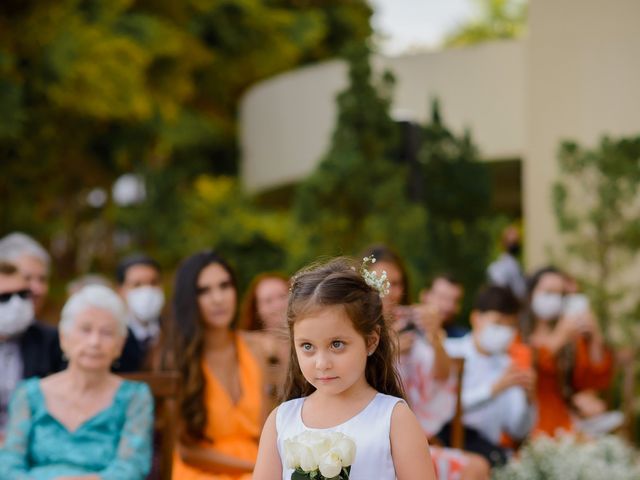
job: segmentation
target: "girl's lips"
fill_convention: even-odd
[[[320,382],[329,382],[338,378],[339,377],[319,377],[316,379]]]

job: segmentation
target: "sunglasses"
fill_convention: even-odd
[[[0,303],[5,303],[9,301],[13,296],[14,295],[18,295],[21,299],[26,299],[30,298],[32,294],[30,290],[28,289],[22,289],[24,290],[14,291],[10,292],[0,293]]]

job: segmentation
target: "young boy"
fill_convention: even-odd
[[[535,374],[532,368],[527,368],[514,364],[508,351],[515,338],[519,303],[509,289],[496,286],[490,286],[481,290],[476,297],[470,319],[472,331],[464,337],[448,339],[444,345],[450,357],[461,357],[465,359],[462,384],[463,421],[465,428],[465,443],[464,448],[484,455],[493,465],[503,463],[507,453],[499,444],[504,433],[516,441],[524,439],[534,425],[535,413],[533,402]]]

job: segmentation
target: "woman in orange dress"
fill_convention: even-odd
[[[176,358],[184,381],[178,409],[180,413],[178,442],[174,459],[173,478],[184,480],[250,480],[257,455],[259,436],[265,416],[265,404],[262,374],[262,356],[259,342],[250,334],[235,330],[233,326],[236,315],[237,292],[234,274],[226,262],[213,252],[205,251],[191,256],[182,263],[176,274],[173,305],[176,334]]]
[[[586,309],[579,312],[569,313],[566,309],[566,276],[554,267],[547,267],[538,271],[530,278],[530,288],[531,332],[524,332],[533,350],[537,376],[536,392],[538,407],[538,423],[534,430],[534,434],[545,433],[552,436],[562,430],[571,431],[574,427],[573,418],[579,413],[572,402],[578,392],[606,389],[610,384],[613,372],[613,356],[605,344],[596,320],[591,312]]]

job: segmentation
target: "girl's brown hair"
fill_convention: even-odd
[[[306,396],[312,393],[316,389],[303,377],[297,358],[293,342],[293,329],[296,322],[318,308],[333,306],[342,306],[356,330],[366,339],[378,331],[380,338],[377,347],[371,356],[367,357],[365,376],[368,383],[379,392],[404,398],[404,391],[396,368],[397,352],[395,339],[383,315],[380,294],[365,282],[359,270],[360,266],[348,258],[336,258],[326,263],[312,266],[302,270],[292,277],[287,314],[287,321],[291,343],[291,354],[284,396],[286,400]]]
[[[241,306],[238,324],[238,329],[249,330],[260,330],[264,327],[258,314],[257,287],[263,280],[270,279],[276,279],[281,280],[287,285],[289,281],[287,276],[279,272],[267,272],[258,275],[252,280],[243,298]]]

